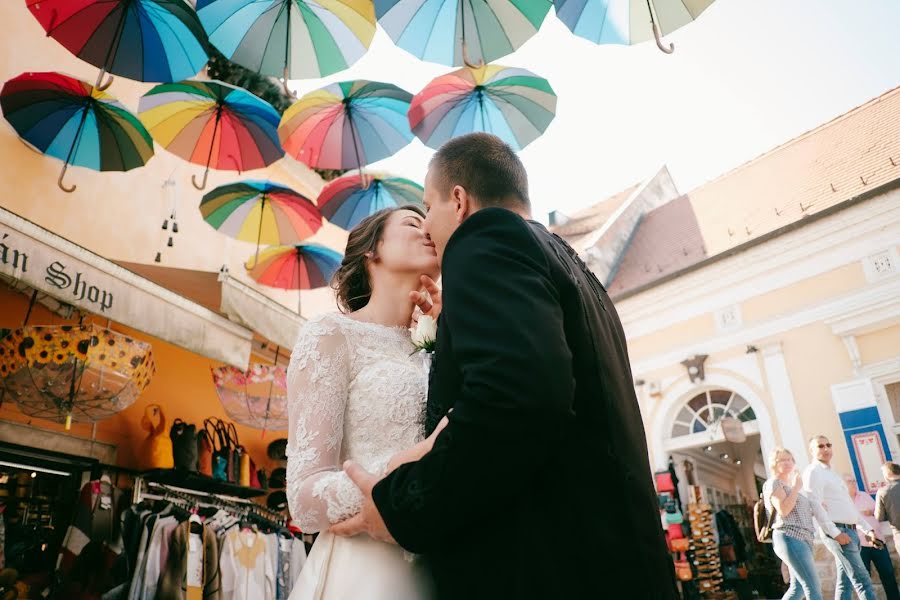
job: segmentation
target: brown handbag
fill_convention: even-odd
[[[198,470],[201,474],[212,477],[212,461],[214,449],[212,439],[205,428],[200,430],[197,436],[198,454]]]

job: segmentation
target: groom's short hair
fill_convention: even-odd
[[[496,136],[485,133],[471,133],[454,138],[444,144],[432,158],[431,165],[438,185],[447,192],[455,186],[460,185],[483,207],[493,206],[508,207],[517,204],[530,209],[527,174],[523,164],[512,148]]]

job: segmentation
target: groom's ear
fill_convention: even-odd
[[[471,200],[466,191],[462,186],[457,185],[452,189],[451,200],[454,204],[455,217],[459,225],[469,215],[472,208]]]

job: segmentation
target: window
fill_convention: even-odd
[[[687,401],[676,417],[671,433],[672,438],[700,433],[715,429],[719,420],[726,416],[735,418],[742,422],[747,422],[757,420],[755,414],[747,401],[736,393],[726,390],[708,390],[701,393]]]

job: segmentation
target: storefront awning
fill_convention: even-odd
[[[0,209],[0,274],[21,282],[62,302],[122,324],[209,358],[245,369],[249,363],[253,332],[217,313],[141,276],[136,273],[91,252],[4,209]]]
[[[220,310],[232,320],[246,326],[271,341],[290,350],[296,342],[303,320],[300,315],[279,304],[252,288],[232,277],[226,272],[221,272],[218,279],[221,284],[221,303]]]

